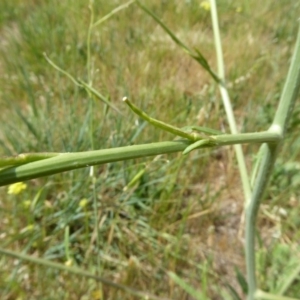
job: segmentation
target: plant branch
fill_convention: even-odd
[[[255,227],[258,209],[271,174],[272,170],[280,144],[279,141],[275,146],[269,143],[262,145],[261,155],[261,159],[253,189],[252,200],[247,204],[246,209],[246,259],[248,283],[249,289],[248,300],[253,300],[257,289],[255,261]],[[300,82],[300,28],[299,26],[298,34],[293,56],[288,74],[280,100],[278,108],[272,125],[269,130],[269,132],[274,132],[283,137],[285,133],[285,128],[287,127],[287,123],[291,116],[295,102],[299,92]]]
[[[137,145],[129,146],[100,150],[72,153],[53,153],[50,158],[47,154],[39,153],[39,157],[48,159],[37,160],[29,163],[0,170],[0,186],[22,181],[46,176],[86,167],[113,162],[162,154],[166,154],[184,151],[193,142],[186,140],[178,140],[176,141],[171,141]],[[201,148],[230,145],[237,143],[257,143],[268,142],[272,143],[277,142],[281,139],[280,135],[268,131],[266,132],[252,133],[232,135],[222,134],[224,135],[211,136],[203,141],[202,145],[197,145]],[[10,161],[13,165],[13,156]],[[28,155],[24,154],[20,157]],[[3,159],[8,161],[8,158]]]
[[[124,9],[128,7],[136,1],[137,0],[133,0],[126,2],[126,3],[119,6],[114,9],[109,13],[97,21],[91,26],[94,27],[95,27],[101,24],[110,18],[115,14]]]
[[[151,117],[141,110],[136,106],[126,97],[124,97],[123,100],[130,108],[131,110],[143,119],[154,126],[158,128],[173,134],[192,141],[196,141],[203,138],[199,135],[194,133],[188,133],[181,129]]]
[[[183,151],[191,142],[185,141],[170,141],[168,142],[164,142],[139,145],[128,146],[116,148],[73,153],[58,153],[55,157],[33,162],[27,164],[0,170],[0,186],[22,181],[46,176],[63,172],[96,165],[125,160],[144,157]]]
[[[211,0],[211,10],[212,22],[214,34],[216,53],[218,65],[218,75],[220,78],[222,83],[219,86],[220,91],[228,121],[231,133],[236,134],[238,133],[235,119],[230,99],[225,83],[225,74],[223,54],[220,33],[219,28],[217,11],[216,4],[215,0]],[[239,144],[234,147],[236,154],[238,164],[241,177],[242,184],[245,198],[245,203],[249,202],[251,198],[251,189],[250,182],[247,170],[245,159],[242,148]]]

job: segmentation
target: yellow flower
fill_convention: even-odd
[[[102,295],[102,291],[100,290],[96,290],[92,292],[92,299],[96,300],[100,300],[103,299]]]
[[[72,259],[68,259],[65,263],[65,265],[69,267],[73,265],[73,263]]]
[[[20,193],[27,188],[27,185],[26,184],[22,182],[17,182],[19,183],[16,183],[9,185],[8,190],[8,194],[12,194],[16,195]]]
[[[203,10],[210,11],[210,2],[208,1],[202,1],[200,4],[200,6]]]
[[[87,205],[88,201],[86,198],[83,198],[79,203],[79,207],[83,208]]]

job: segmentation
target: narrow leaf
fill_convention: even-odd
[[[230,284],[226,284],[226,285],[228,288],[233,300],[241,300],[241,299],[238,294],[237,292]]]
[[[182,288],[190,295],[196,299],[199,300],[203,300],[203,294],[199,291],[195,290],[192,286],[188,284],[174,273],[172,272],[168,272],[169,277],[177,284]]]
[[[15,110],[22,121],[24,122],[28,129],[32,134],[38,141],[40,140],[40,136],[36,130],[35,129],[33,124],[28,121],[28,117],[27,119],[17,107]]]
[[[86,83],[81,80],[77,81],[84,87],[87,92],[89,92],[97,98],[116,111],[120,114],[123,115],[123,113],[115,106],[104,96],[99,92],[95,89]]]
[[[127,97],[123,97],[123,102],[124,102],[129,106],[131,110],[143,119],[154,126],[160,129],[171,133],[178,136],[185,138],[189,140],[194,141],[201,139],[202,137],[194,133],[188,133],[181,129],[169,124],[151,117],[131,102]]]
[[[103,17],[94,23],[92,26],[95,27],[101,24],[107,20],[120,11],[128,7],[133,3],[135,2],[135,0],[131,0],[126,3],[121,5],[114,9],[108,14]]]
[[[196,54],[178,38],[159,18],[158,16],[157,16],[150,10],[145,6],[140,3],[140,1],[135,2],[138,4],[141,9],[142,9],[155,20],[170,37],[175,43],[179,46],[189,55],[199,63],[213,78],[217,83],[221,83],[221,79],[217,76],[215,72],[213,72],[204,56],[202,54],[199,50],[195,49]]]
[[[248,285],[246,280],[244,276],[236,266],[235,269],[236,277],[244,294],[247,295],[248,293]]]

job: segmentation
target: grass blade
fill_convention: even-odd
[[[180,46],[183,50],[200,64],[212,77],[217,83],[221,83],[221,81],[214,71],[212,70],[207,61],[200,51],[195,49],[196,54],[180,40],[155,14],[145,6],[140,3],[140,1],[137,1],[138,6],[143,10],[157,22],[162,28],[178,46]]]
[[[286,276],[285,280],[280,289],[278,293],[279,295],[283,295],[293,283],[297,278],[299,276],[300,270],[300,264],[298,264],[294,270],[287,276]]]
[[[53,268],[59,270],[84,277],[90,278],[103,283],[110,286],[124,291],[128,293],[142,298],[143,299],[165,300],[169,300],[171,299],[161,298],[146,292],[140,291],[130,287],[120,284],[114,282],[110,280],[103,277],[97,276],[89,272],[73,267],[68,267],[62,264],[50,261],[45,259],[34,257],[21,253],[14,252],[9,250],[0,248],[0,253],[9,256],[15,257],[15,258],[31,262],[36,264],[45,266],[49,268]]]
[[[131,0],[126,3],[119,6],[111,11],[111,12],[100,19],[93,24],[92,23],[92,27],[95,27],[101,24],[107,20],[120,11],[126,8],[127,8],[137,0]]]
[[[79,84],[84,87],[85,90],[89,93],[90,93],[107,105],[114,110],[120,114],[123,115],[123,113],[115,106],[104,96],[99,92],[97,90],[90,86],[86,83],[81,80],[78,80]]]
[[[196,299],[198,300],[202,300],[204,299],[203,294],[199,291],[195,290],[193,287],[188,284],[174,273],[172,272],[168,272],[169,277],[177,284],[183,289],[190,295]]]
[[[99,92],[90,86],[86,83],[80,80],[76,80],[71,74],[57,66],[46,54],[45,52],[44,55],[44,56],[48,63],[55,69],[66,76],[76,85],[80,87],[82,87],[89,93],[90,93],[120,114],[123,115],[120,110],[107,100],[107,98],[105,97]]]

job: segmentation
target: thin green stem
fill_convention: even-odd
[[[220,33],[219,28],[217,11],[216,4],[215,0],[211,0],[211,10],[212,22],[214,34],[216,53],[218,65],[218,75],[222,82],[219,87],[228,121],[230,128],[231,133],[236,134],[238,133],[235,119],[228,92],[225,85],[225,74],[223,54]],[[251,198],[251,189],[250,182],[247,170],[245,159],[242,148],[239,144],[234,147],[236,154],[237,159],[240,173],[245,199],[245,203],[249,202]]]
[[[263,143],[278,143],[282,140],[282,136],[279,134],[275,132],[265,131],[261,132],[248,133],[238,134],[224,134],[215,136],[211,136],[211,139],[215,140],[216,144],[220,146],[228,145],[241,144]]]
[[[141,1],[136,0],[137,5],[156,21],[161,27],[170,37],[175,43],[179,46],[189,55],[201,65],[211,76],[217,83],[220,83],[220,79],[211,68],[208,62],[199,50],[196,49],[192,50],[181,41],[166,25],[165,23],[160,20],[158,16],[157,16],[150,10],[140,2]]]
[[[298,95],[300,86],[300,51],[299,47],[300,39],[300,25],[299,27],[298,36],[296,44],[296,48],[291,62],[291,66],[289,70],[285,85],[282,92],[278,107],[271,129],[276,131],[281,130],[283,136],[286,131],[287,125],[292,113],[294,105]]]
[[[248,287],[248,300],[254,300],[254,294],[257,288],[256,280],[255,251],[255,228],[257,213],[259,208],[260,200],[261,200],[271,174],[273,165],[275,161],[278,147],[278,145],[264,144],[262,150],[262,156],[260,164],[254,186],[253,191],[252,198],[245,208],[245,248],[247,269]]]
[[[255,294],[255,295],[254,299],[259,300],[299,300],[299,298],[286,297],[278,295],[276,295],[259,290],[257,290]]]
[[[90,95],[91,94],[103,102],[117,112],[122,115],[124,114],[114,105],[104,96],[98,91],[94,88],[83,81],[82,80],[78,80],[78,82],[81,86],[85,88],[86,92]]]
[[[50,175],[81,168],[112,162],[157,155],[183,151],[191,142],[186,141],[171,141],[165,142],[128,146],[116,148],[75,153],[67,153],[59,154],[54,157],[19,166],[4,169],[0,171],[0,186]]]
[[[90,1],[89,5],[90,13],[90,21],[88,29],[86,45],[87,49],[87,66],[88,84],[90,86],[92,86],[92,80],[91,61],[91,50],[90,43],[94,18],[93,1]]]
[[[48,57],[46,53],[43,53],[44,56],[48,63],[55,69],[69,78],[75,85],[80,87],[81,85],[71,74],[66,71],[62,69],[58,66]]]
[[[30,153],[20,154],[15,156],[7,157],[0,157],[0,168],[11,166],[14,166],[26,164],[32,162],[50,158],[59,155],[59,153],[52,153],[48,152],[50,153]]]
[[[280,146],[280,141],[274,145],[270,143],[262,145],[261,155],[261,159],[256,178],[254,184],[252,198],[246,207],[246,229],[245,233],[246,245],[246,260],[248,284],[248,300],[254,300],[257,288],[255,258],[255,228],[258,209],[269,179],[276,158],[277,152]],[[297,40],[291,64],[276,114],[272,125],[269,131],[277,134],[283,138],[287,124],[287,122],[291,117],[295,101],[299,93],[300,83],[300,27],[299,27]]]
[[[45,159],[36,161],[26,164],[0,170],[0,186],[50,175],[85,167],[119,161],[157,155],[184,151],[193,142],[186,140],[179,140],[177,141],[171,141],[137,145],[109,149],[72,153],[59,153],[52,157]],[[201,148],[218,146],[231,145],[237,143],[257,143],[268,142],[273,143],[281,140],[281,136],[276,133],[268,132],[229,135],[225,135],[212,136],[202,141],[209,141],[201,145]]]
[[[211,136],[207,139],[197,141],[186,148],[183,152],[183,154],[187,154],[195,149],[206,147],[215,146],[220,146],[240,144],[257,143],[276,143],[280,142],[282,138],[280,134],[268,131],[251,133],[239,134],[224,134],[215,136]]]
[[[218,74],[221,80],[225,80],[225,72],[223,54],[221,39],[220,34],[218,18],[217,9],[216,5],[215,0],[211,0],[211,13],[212,21],[214,36],[214,40],[217,57]]]
[[[111,11],[110,13],[106,15],[102,18],[95,22],[92,26],[95,27],[101,24],[107,20],[120,11],[126,8],[127,8],[137,0],[131,0],[126,3],[119,6]]]
[[[171,133],[177,136],[179,136],[187,139],[192,141],[196,141],[203,138],[199,135],[195,133],[190,133],[186,132],[181,129],[171,125],[158,120],[151,117],[141,110],[136,106],[126,97],[124,97],[123,100],[131,109],[131,110],[143,119],[147,121],[149,123],[158,128]]]
[[[70,267],[44,259],[30,256],[25,254],[12,251],[5,249],[0,248],[0,252],[1,254],[17,258],[18,259],[27,261],[36,264],[63,271],[83,277],[90,278],[103,283],[110,286],[124,291],[130,294],[134,295],[143,299],[164,300],[171,300],[166,298],[161,298],[146,292],[139,291],[127,286],[120,284],[114,282],[108,279],[101,277],[95,275],[78,268]]]
[[[206,145],[209,145],[210,144],[210,140],[206,139],[202,140],[197,141],[189,146],[183,151],[183,155],[185,155],[196,149],[200,148]]]
[[[76,86],[84,88],[89,95],[91,94],[119,113],[119,114],[123,115],[120,110],[111,103],[108,99],[95,89],[93,87],[81,80],[76,80],[71,74],[66,71],[65,71],[58,66],[44,53],[44,56],[47,61],[52,67],[66,76],[73,82]]]

